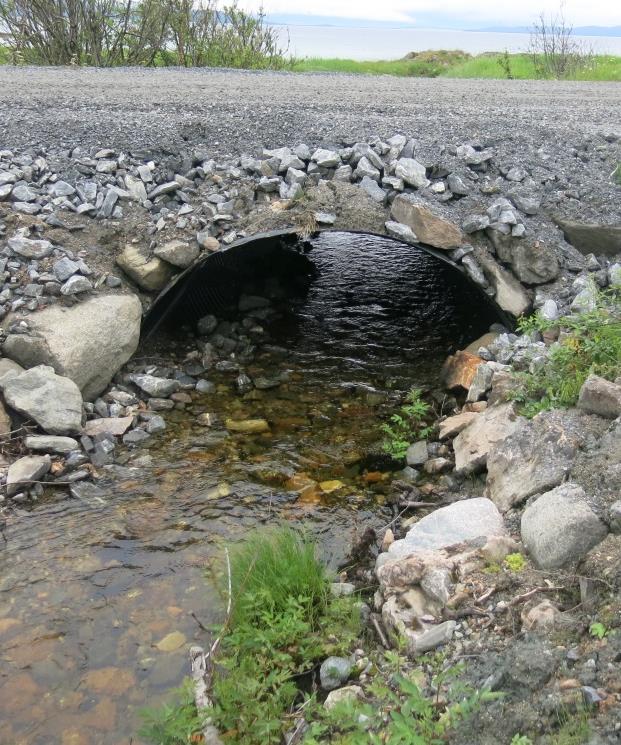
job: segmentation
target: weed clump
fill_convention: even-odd
[[[393,414],[390,418],[390,423],[385,423],[380,427],[384,435],[382,446],[385,452],[398,460],[405,458],[408,448],[413,442],[427,438],[432,431],[432,427],[426,424],[431,411],[431,406],[422,399],[420,390],[412,388],[407,396],[407,402],[400,409],[398,413]]]
[[[559,329],[559,339],[551,346],[546,363],[533,371],[516,374],[518,385],[513,395],[523,415],[531,417],[544,410],[571,407],[577,403],[580,390],[589,375],[594,374],[612,381],[621,374],[621,305],[618,290],[594,292],[595,303],[592,310],[565,316],[555,321],[546,320],[538,313],[519,322],[520,333],[541,332],[555,328]]]

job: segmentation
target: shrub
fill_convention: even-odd
[[[423,424],[429,416],[432,407],[421,399],[421,390],[413,388],[407,395],[407,403],[401,407],[399,413],[393,414],[390,418],[390,424],[382,424],[381,430],[385,436],[382,446],[384,451],[396,459],[403,459],[410,444],[417,440],[426,439],[429,435],[432,428]]]
[[[548,17],[542,13],[531,30],[530,45],[530,50],[537,77],[543,78],[566,79],[574,77],[578,71],[590,65],[594,55],[592,50],[573,36],[573,28],[565,18],[562,4],[557,13]]]
[[[139,0],[47,0],[0,0],[0,29],[5,28],[9,35],[8,44],[12,57],[36,64],[113,66],[118,65],[145,65],[220,66],[244,68],[280,68],[293,64],[280,44],[277,32],[267,25],[262,10],[254,15],[239,9],[235,0],[220,10],[215,0]]]
[[[550,349],[546,364],[531,372],[517,374],[518,387],[513,396],[526,416],[532,416],[546,409],[569,407],[576,404],[581,387],[589,375],[594,374],[612,380],[621,374],[621,307],[618,290],[596,292],[596,307],[591,311],[566,316],[555,321],[547,321],[537,314],[520,321],[519,328],[522,333],[548,330],[558,326],[562,331],[559,339]]]

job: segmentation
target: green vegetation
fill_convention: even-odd
[[[55,0],[0,0],[0,27],[10,34],[0,57],[0,61],[32,64],[114,66],[120,65],[151,66],[178,65],[189,67],[213,66],[242,68],[279,69],[291,66],[292,60],[280,43],[277,31],[266,23],[263,11],[252,14],[240,9],[234,0],[222,7],[216,0],[130,0],[120,3],[115,0],[78,0],[60,4]]]
[[[413,53],[402,59],[389,61],[363,61],[335,58],[331,59],[315,58],[308,58],[296,61],[292,70],[299,72],[332,72],[383,75],[390,75],[402,77],[436,77],[461,64],[472,58],[470,54],[457,50],[455,51],[439,50]]]
[[[537,332],[560,328],[559,340],[552,345],[546,364],[536,368],[534,372],[516,374],[519,386],[513,395],[524,415],[531,417],[544,410],[574,406],[577,401],[580,389],[588,376],[594,374],[612,380],[621,375],[621,304],[618,291],[597,291],[592,286],[595,308],[591,311],[569,315],[552,322],[544,319],[537,313],[520,321],[519,329],[522,333]]]
[[[296,61],[291,69],[300,72],[335,72],[361,74],[388,75],[403,77],[492,78],[527,79],[535,79],[548,76],[539,68],[533,55],[529,54],[488,53],[472,56],[462,52],[440,52],[423,52],[414,57],[397,60],[375,61],[361,61],[345,59],[335,59],[309,58]],[[570,79],[589,81],[621,81],[621,56],[600,55],[589,58],[585,65],[572,71]]]
[[[589,721],[589,714],[587,710],[581,707],[579,711],[571,714],[567,713],[563,713],[560,717],[560,726],[557,732],[551,737],[550,741],[551,745],[582,745],[588,741],[591,734],[591,727]]]
[[[520,552],[508,554],[505,558],[504,562],[508,569],[514,572],[519,572],[523,570],[526,566],[526,562],[525,558]]]
[[[229,745],[277,745],[300,718],[310,725],[302,741],[306,745],[353,745],[389,743],[393,745],[441,745],[450,729],[477,710],[485,702],[501,695],[464,687],[455,682],[462,667],[443,669],[446,663],[442,655],[427,656],[415,666],[398,651],[369,653],[374,679],[365,687],[364,699],[340,703],[328,711],[311,685],[310,675],[328,655],[349,655],[361,642],[360,610],[355,597],[335,597],[330,591],[328,572],[316,557],[316,547],[306,536],[285,527],[253,534],[230,552],[230,571],[223,572],[222,586],[228,599],[230,577],[232,607],[223,624],[215,631],[220,642],[215,659],[211,662],[212,676],[208,680],[208,692],[215,706],[206,712]],[[144,723],[139,736],[156,745],[184,745],[201,741],[199,733],[207,722],[195,707],[190,683],[178,691],[172,704],[142,712]],[[422,664],[431,668],[428,694]]]
[[[384,451],[396,459],[404,459],[408,448],[413,442],[427,438],[431,431],[432,427],[423,425],[429,416],[432,407],[421,399],[421,391],[414,388],[407,395],[407,403],[401,407],[399,413],[393,414],[390,418],[390,424],[382,424],[381,430],[385,436],[382,447]]]
[[[532,741],[529,737],[517,734],[512,738],[510,745],[533,745]]]
[[[458,666],[438,672],[433,678],[431,688],[437,692],[435,699],[426,697],[421,690],[422,675],[419,670],[403,671],[408,662],[395,652],[387,652],[384,657],[388,665],[382,665],[366,693],[372,697],[370,701],[351,700],[340,702],[329,710],[317,705],[305,714],[310,727],[303,741],[304,745],[360,745],[367,742],[371,745],[441,745],[447,741],[447,735],[457,724],[473,715],[486,702],[500,698],[503,694],[475,690],[458,685],[454,680],[463,668]],[[441,693],[446,700],[443,706],[439,705]]]
[[[304,699],[297,682],[327,656],[350,653],[360,627],[360,614],[355,600],[350,597],[337,598],[331,595],[327,570],[316,557],[316,547],[308,538],[290,529],[282,528],[278,530],[257,532],[231,551],[230,572],[233,604],[230,615],[217,632],[222,637],[216,662],[217,672],[213,680],[211,695],[216,703],[210,717],[220,731],[227,732],[227,742],[248,745],[268,745],[282,742],[283,733],[290,725],[286,717],[296,702]],[[140,736],[158,745],[186,745],[188,728],[201,726],[187,691],[175,705],[144,713],[145,724]]]
[[[192,737],[203,727],[203,718],[198,715],[194,701],[192,689],[189,680],[183,687],[173,693],[171,704],[165,704],[158,708],[144,709],[141,713],[144,723],[138,735],[156,745],[186,745],[192,742]]]
[[[590,635],[598,639],[602,639],[608,635],[608,630],[604,624],[600,622],[592,622],[589,627],[589,631]]]

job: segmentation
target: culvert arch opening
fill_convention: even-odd
[[[477,340],[505,318],[484,293],[440,254],[381,235],[327,230],[305,240],[292,233],[272,233],[249,239],[221,253],[215,254],[183,274],[155,303],[145,321],[143,352],[147,360],[169,361],[163,370],[154,365],[153,373],[169,375],[171,369],[182,370],[189,384],[202,377],[209,416],[204,421],[227,435],[232,432],[250,435],[242,444],[243,461],[250,453],[259,462],[270,462],[280,474],[284,461],[312,484],[335,481],[341,494],[374,500],[383,488],[364,479],[367,472],[399,470],[385,453],[382,428],[398,410],[412,388],[420,390],[431,406],[441,406],[446,394],[440,381],[440,369],[447,356]],[[332,492],[320,489],[312,493],[320,502]],[[295,488],[297,480],[281,482]]]

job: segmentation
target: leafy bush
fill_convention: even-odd
[[[262,10],[254,15],[239,9],[235,0],[220,9],[216,0],[131,0],[124,2],[113,0],[0,0],[0,29],[7,29],[10,57],[34,64],[111,66],[120,65],[145,65],[219,66],[243,68],[282,68],[292,64],[280,42],[276,31],[267,25]]]
[[[566,316],[555,321],[546,321],[538,313],[520,322],[519,328],[522,333],[548,330],[558,326],[561,330],[559,340],[551,347],[546,364],[529,373],[517,374],[518,387],[513,396],[526,416],[533,416],[543,410],[573,406],[577,402],[580,389],[589,375],[594,374],[612,380],[621,374],[621,305],[618,291],[601,292],[596,295],[596,306],[592,311]]]
[[[421,399],[421,390],[413,388],[407,395],[407,403],[401,407],[399,413],[393,414],[390,418],[390,424],[382,424],[381,429],[385,436],[382,446],[384,451],[396,459],[403,459],[409,446],[415,441],[427,438],[433,427],[423,425],[429,416],[432,407]]]

